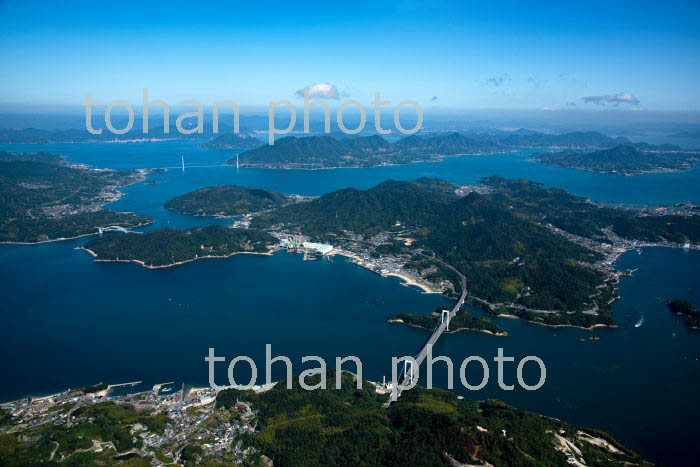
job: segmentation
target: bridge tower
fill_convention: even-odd
[[[441,323],[445,323],[446,324],[445,331],[449,331],[450,314],[450,310],[442,310],[441,315]]]
[[[406,377],[407,376],[409,380],[409,384],[412,384],[414,380],[414,371],[413,362],[412,362],[408,360],[404,360],[404,377]]]

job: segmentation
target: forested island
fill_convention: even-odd
[[[644,173],[684,171],[691,169],[700,157],[699,153],[676,151],[672,152],[655,150],[642,150],[629,145],[622,145],[611,148],[590,152],[567,151],[538,153],[533,155],[534,160],[549,165],[580,169],[603,173],[626,175],[634,175]]]
[[[0,243],[32,243],[78,237],[97,233],[97,229],[114,226],[133,228],[152,222],[150,218],[132,214],[103,209],[104,205],[122,197],[118,188],[145,180],[146,171],[129,171],[97,170],[67,165],[60,156],[46,153],[23,154],[0,151]]]
[[[165,228],[142,233],[137,233],[106,235],[92,240],[85,245],[84,249],[94,255],[98,261],[136,262],[148,268],[168,267],[202,258],[225,257],[240,253],[267,253],[270,246],[277,243],[276,239],[266,232],[249,229],[234,229],[219,225],[204,227],[198,227],[182,231],[169,228]]]
[[[449,329],[444,332],[449,333],[454,333],[462,331],[480,331],[499,336],[507,336],[508,334],[499,326],[490,319],[479,317],[461,308],[449,322]],[[400,312],[390,318],[388,322],[395,323],[399,323],[432,331],[440,321],[442,308],[438,308],[436,311],[430,314],[413,314],[405,312]]]
[[[262,146],[264,143],[253,136],[241,135],[233,133],[225,133],[211,139],[206,143],[202,144],[201,146],[208,149],[250,149]]]
[[[559,134],[545,133],[524,129],[512,131],[497,131],[475,135],[476,138],[493,141],[505,146],[514,147],[553,148],[582,149],[606,149],[624,145],[630,146],[642,150],[674,151],[681,150],[679,146],[670,144],[654,145],[644,142],[635,143],[624,137],[611,137],[595,131],[578,131]]]
[[[368,190],[347,189],[329,193],[311,201],[278,208],[253,218],[251,227],[277,232],[301,233],[319,241],[330,243],[377,268],[398,266],[428,281],[451,283],[455,292],[459,281],[447,264],[467,277],[470,298],[491,313],[515,316],[549,326],[570,325],[588,328],[597,325],[615,326],[611,305],[616,297],[614,290],[620,276],[612,263],[626,249],[649,245],[682,246],[687,243],[692,246],[700,243],[700,216],[646,215],[603,207],[558,189],[549,189],[529,181],[490,177],[477,187],[457,187],[441,180],[423,179],[411,182],[386,181]]]
[[[404,138],[393,144],[377,135],[362,137],[352,137],[337,139],[330,136],[285,137],[280,139],[273,144],[246,151],[227,162],[234,165],[238,159],[239,165],[250,167],[271,168],[298,168],[303,169],[349,167],[368,167],[440,160],[445,157],[469,154],[489,154],[504,151],[500,145],[485,141],[478,141],[456,133],[434,136],[420,136],[414,135]]]
[[[700,330],[700,312],[698,312],[692,304],[686,301],[675,300],[667,303],[668,306],[672,313],[688,317],[686,318],[685,325],[694,330]]]
[[[218,186],[205,188],[179,196],[165,203],[165,208],[189,215],[225,216],[233,216],[257,212],[280,206],[288,201],[287,197],[279,192],[228,185],[229,186]]]

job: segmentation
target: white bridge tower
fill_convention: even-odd
[[[404,360],[404,377],[408,377],[408,383],[411,384],[414,382],[414,369],[413,362],[408,360]]]
[[[446,325],[444,330],[449,331],[450,314],[450,310],[442,310],[441,315],[441,323],[445,323]]]

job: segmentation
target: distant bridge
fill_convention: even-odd
[[[110,226],[106,227],[96,227],[100,236],[102,236],[103,232],[108,232],[113,231],[125,233],[143,233],[141,232],[133,231],[120,226]]]

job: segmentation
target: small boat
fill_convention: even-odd
[[[638,322],[634,325],[636,329],[642,326],[645,320],[644,315],[642,315]]]

